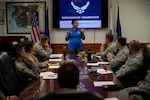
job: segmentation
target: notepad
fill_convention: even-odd
[[[97,69],[97,73],[104,74],[109,74],[113,73],[113,71],[101,69]]]
[[[114,82],[112,81],[94,81],[93,83],[95,87],[102,87],[104,85],[114,85]]]

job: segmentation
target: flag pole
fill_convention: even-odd
[[[38,11],[38,9],[37,2],[38,1],[34,0],[34,8],[37,13]]]
[[[112,1],[110,1],[109,4],[109,29],[110,33],[114,33],[112,32],[113,30],[113,24],[112,19],[113,21],[112,14]]]
[[[36,9],[36,0],[34,0],[34,9]]]
[[[36,41],[40,41],[40,33],[39,29],[38,16],[38,6],[36,4],[36,0],[34,0],[33,10],[32,15],[31,19],[32,17],[32,23],[31,21],[32,26],[31,33],[31,39],[33,43],[38,42]]]
[[[34,0],[34,8],[36,5],[36,0]]]
[[[49,15],[48,10],[49,10],[47,5],[46,9],[45,20],[45,33],[44,33],[47,37],[48,35],[49,41],[49,46],[51,44],[50,41],[49,28]]]
[[[117,0],[117,21],[116,26],[117,24],[116,28],[117,38],[121,36],[122,36],[121,27],[120,19],[119,6],[119,1]]]

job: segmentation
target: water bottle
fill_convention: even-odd
[[[91,57],[92,52],[90,48],[89,48],[87,52],[87,57],[88,61],[91,61],[92,60]]]

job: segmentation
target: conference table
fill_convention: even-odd
[[[67,59],[69,61],[75,62],[78,66],[80,70],[80,80],[79,84],[77,88],[78,91],[92,91],[96,92],[100,94],[105,98],[111,98],[115,97],[119,99],[120,100],[129,100],[129,97],[127,92],[122,85],[115,75],[114,73],[106,74],[99,74],[95,71],[97,67],[98,68],[102,68],[106,70],[111,70],[107,64],[102,64],[91,66],[93,65],[87,65],[87,61],[85,59],[81,59],[74,55],[75,56],[71,55],[71,56],[69,55]],[[39,96],[41,96],[48,93],[49,92],[59,91],[60,87],[57,81],[57,79],[44,79],[40,77],[40,78],[33,80],[29,83],[25,89],[21,92],[19,98],[20,96],[21,100],[25,100],[33,98]],[[104,87],[95,87],[93,83],[95,81],[112,81],[121,88],[119,89],[121,90],[106,90],[102,88]],[[51,69],[50,71],[57,73],[57,69]],[[64,63],[63,59],[62,61],[59,61],[60,64]],[[66,59],[65,62],[67,62]]]

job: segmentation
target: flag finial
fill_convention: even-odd
[[[38,12],[39,11],[38,6],[36,0],[34,0],[34,9]]]
[[[119,5],[119,0],[116,1],[117,5],[118,7]]]

